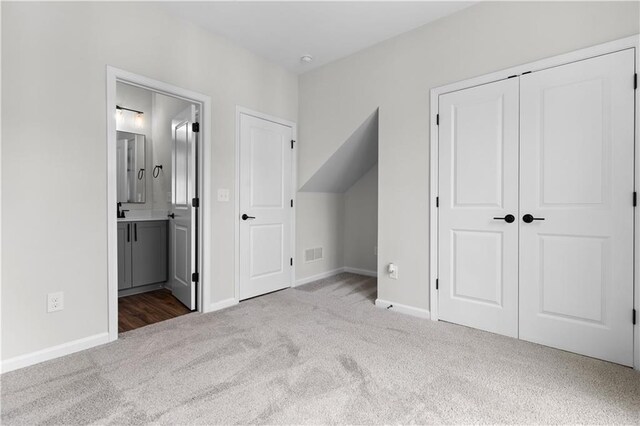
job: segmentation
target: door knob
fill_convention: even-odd
[[[537,218],[533,216],[530,214],[525,214],[522,219],[526,223],[531,223],[535,220],[545,220],[545,218]]]
[[[175,219],[175,214],[173,213],[171,213],[167,215],[168,217],[173,219],[174,217]]]
[[[503,220],[508,223],[511,223],[515,221],[515,219],[514,215],[508,214],[503,217],[495,217],[492,219],[499,220]]]
[[[248,214],[243,214],[242,217],[243,220],[251,219],[255,219],[255,217],[251,216],[246,215]]]

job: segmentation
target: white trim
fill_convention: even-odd
[[[122,82],[198,104],[201,124],[200,141],[198,148],[198,186],[201,205],[198,217],[201,244],[198,254],[200,281],[198,288],[198,312],[209,312],[213,281],[212,261],[213,257],[211,217],[212,205],[210,186],[212,182],[212,102],[209,96],[136,74],[107,65],[106,70],[107,158],[107,214],[108,268],[108,329],[109,341],[117,340],[118,334],[117,301],[118,297],[117,274],[117,230],[116,207],[117,194],[116,189],[117,182],[116,171],[116,121],[114,112],[116,104],[116,82]]]
[[[526,64],[516,66],[492,73],[434,88],[430,92],[430,172],[430,229],[429,233],[430,245],[430,300],[431,320],[438,321],[437,291],[435,287],[438,261],[437,230],[438,220],[437,216],[436,197],[438,193],[438,127],[436,123],[436,116],[438,112],[438,97],[443,94],[505,79],[513,75],[519,75],[528,71],[537,71],[631,48],[635,48],[636,72],[640,71],[640,35],[632,36],[544,59]],[[640,215],[638,207],[635,211],[635,221],[634,238],[635,242],[634,277],[635,308],[640,314],[640,240],[637,233],[640,228]],[[640,324],[636,324],[634,335],[634,368],[640,371]],[[636,116],[636,145],[637,139],[640,134],[640,90],[636,90],[635,112]],[[635,186],[636,190],[640,189],[640,177],[637,169],[640,164],[640,150],[636,146],[635,173]]]
[[[235,161],[235,220],[235,235],[234,288],[235,299],[239,301],[240,293],[240,188],[240,115],[242,114],[269,121],[288,127],[292,128],[292,137],[295,142],[292,156],[291,197],[294,201],[291,223],[291,255],[294,259],[290,274],[290,286],[295,287],[296,253],[296,228],[297,190],[297,158],[298,154],[297,143],[297,123],[283,119],[236,105],[236,111]]]
[[[212,312],[217,311],[228,308],[229,307],[237,305],[240,302],[235,298],[230,298],[217,302],[211,303],[208,308],[207,312]]]
[[[356,274],[366,276],[372,277],[376,277],[378,276],[377,271],[374,271],[357,268],[349,267],[344,267],[344,272]]]
[[[636,315],[640,314],[640,240],[639,236],[640,224],[640,215],[639,208],[636,208],[634,212],[634,275],[634,289],[635,301],[634,306],[636,310]],[[638,172],[640,165],[640,150],[638,146],[638,139],[640,136],[640,87],[635,92],[635,133],[634,137],[635,155],[634,169],[635,183],[634,188],[637,192],[640,188],[640,176]],[[640,370],[640,321],[636,318],[635,332],[634,337],[634,369]],[[640,73],[640,35],[635,35],[633,44],[635,48],[635,73]]]
[[[57,358],[94,347],[110,342],[109,333],[102,333],[58,345],[8,359],[2,362],[0,368],[2,373],[16,370],[46,361]]]
[[[382,309],[386,309],[408,315],[424,319],[430,319],[430,312],[424,309],[418,308],[413,307],[392,302],[381,299],[376,299],[375,306]]]
[[[345,272],[345,268],[341,267],[333,270],[328,271],[318,274],[300,279],[295,282],[295,287],[310,283],[316,281],[331,277],[332,276]]]

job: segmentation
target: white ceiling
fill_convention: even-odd
[[[320,2],[167,2],[162,4],[173,13],[214,33],[218,34],[295,73],[301,73],[349,55],[374,44],[408,31],[472,5],[474,1],[374,2]],[[302,64],[299,58],[308,53],[314,57],[312,64]]]
[[[299,190],[302,192],[344,193],[373,167],[378,161],[378,109],[372,113],[316,172]]]

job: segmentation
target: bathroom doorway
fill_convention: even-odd
[[[109,304],[109,340],[116,340],[119,332],[124,332],[197,311],[203,312],[204,280],[209,270],[201,261],[203,251],[208,251],[209,240],[205,238],[201,211],[208,207],[203,192],[202,177],[211,173],[203,162],[209,133],[202,118],[211,101],[207,97],[109,67],[107,83],[108,137],[108,160]]]

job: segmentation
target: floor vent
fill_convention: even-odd
[[[322,246],[317,248],[310,248],[305,250],[305,257],[304,255],[305,262],[312,262],[317,261],[323,259],[323,250]]]

